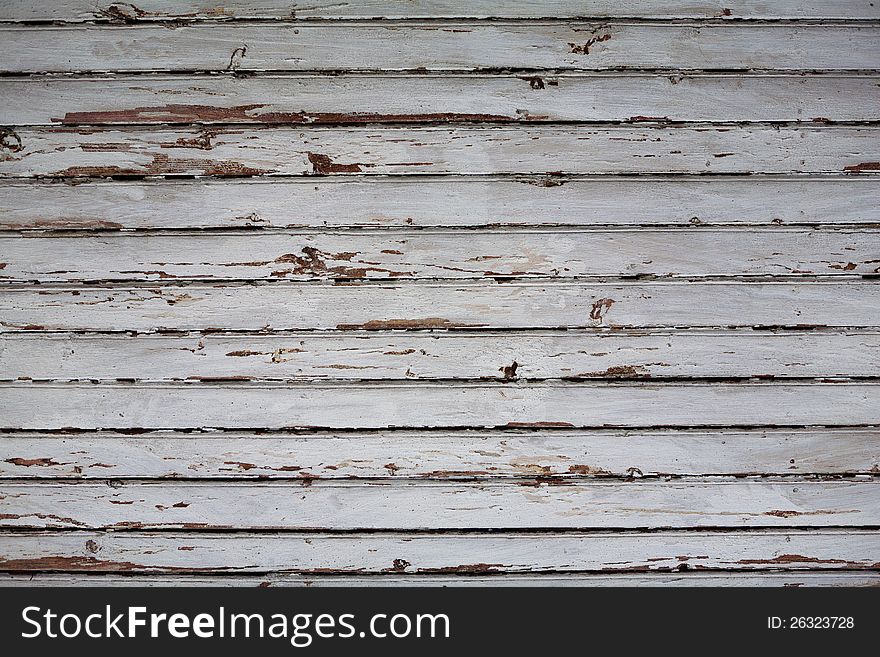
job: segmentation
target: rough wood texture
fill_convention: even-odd
[[[456,177],[316,177],[279,181],[266,178],[186,181],[91,182],[72,189],[66,184],[0,181],[0,228],[11,230],[94,230],[336,228],[373,227],[415,228],[442,227],[495,229],[504,226],[690,226],[717,225],[758,226],[793,225],[880,225],[880,189],[872,177],[863,175],[844,177],[714,176],[635,177]]]
[[[717,378],[880,377],[880,334],[875,330],[849,331],[746,331],[568,331],[561,333],[542,331],[459,333],[433,332],[354,332],[342,334],[297,333],[284,335],[242,334],[139,335],[135,336],[46,333],[0,335],[0,377],[4,380],[135,380],[144,381],[242,379],[283,381],[300,379],[375,380],[490,379],[498,380],[632,378]]]
[[[139,0],[136,4],[106,0],[57,0],[49,4],[32,0],[5,0],[0,8],[0,21],[71,21],[132,22],[162,20],[223,20],[236,18],[282,20],[334,19],[493,18],[602,18],[606,17],[728,19],[879,19],[880,11],[876,3],[863,0],[777,0],[770,2],[755,0],[624,0],[591,0],[587,4],[581,0],[472,0],[466,3],[455,0],[423,0],[402,2],[390,0],[360,0],[353,2],[300,5],[287,0],[229,1],[219,4],[210,0]]]
[[[170,129],[22,128],[7,132],[0,148],[0,175],[10,177],[142,176],[181,175],[191,176],[444,174],[551,173],[592,174],[709,173],[831,173],[854,174],[877,171],[880,158],[880,127],[776,128],[772,127],[578,128],[563,126],[494,127],[368,128],[254,128]]]
[[[577,282],[516,283],[503,281],[484,282],[406,283],[395,284],[346,283],[192,284],[170,284],[134,287],[8,287],[0,300],[0,332],[41,330],[90,331],[225,330],[258,331],[309,329],[325,330],[590,328],[639,327],[820,327],[876,327],[880,318],[880,286],[871,281],[781,283],[777,282],[625,282],[621,283]]]
[[[871,24],[859,25],[783,24],[779,25],[650,23],[601,21],[592,23],[558,22],[524,24],[460,22],[395,25],[373,23],[350,25],[300,23],[294,24],[183,25],[171,30],[161,26],[18,27],[0,24],[0,39],[9,55],[0,60],[0,73],[107,71],[336,71],[340,70],[457,71],[512,69],[604,70],[613,69],[743,70],[877,70],[876,45],[880,29]]]
[[[522,1],[370,0],[304,6],[287,2],[9,0],[0,6],[0,308],[0,585],[584,585],[880,585],[880,285],[880,48],[880,3],[861,0]]]
[[[807,531],[787,530],[626,533],[504,534],[306,534],[244,533],[230,534],[124,531],[105,533],[90,531],[41,532],[37,534],[0,533],[0,562],[6,571],[72,571],[83,573],[190,572],[244,574],[251,572],[323,572],[327,564],[338,573],[374,575],[372,582],[384,579],[375,575],[531,573],[636,572],[655,575],[692,570],[728,568],[757,572],[787,568],[802,571],[794,577],[802,577],[807,569],[861,571],[862,581],[870,581],[880,543],[877,532],[823,529]]]
[[[774,474],[793,476],[803,475],[872,474],[880,469],[880,433],[876,428],[785,430],[621,430],[509,429],[505,431],[476,431],[278,434],[154,432],[139,436],[109,433],[79,434],[11,434],[0,436],[0,478],[185,478],[332,479],[362,478],[485,479],[520,477],[587,478]]]
[[[422,530],[489,529],[546,529],[761,527],[877,526],[880,522],[880,481],[824,481],[778,482],[766,479],[706,481],[694,482],[666,481],[565,483],[553,485],[527,481],[523,483],[411,482],[203,482],[119,483],[113,486],[89,482],[66,483],[4,482],[5,503],[0,522],[1,528],[132,528],[365,530],[370,529]]]
[[[834,74],[812,77],[672,74],[668,76],[641,74],[582,75],[537,73],[517,76],[423,75],[260,76],[256,77],[155,76],[0,79],[0,93],[4,98],[0,123],[10,125],[77,125],[194,123],[315,124],[401,123],[478,121],[507,122],[582,121],[666,122],[671,121],[793,121],[820,122],[870,121],[880,119],[880,89],[875,76]]]
[[[880,383],[677,383],[555,383],[551,384],[481,383],[380,383],[337,385],[322,383],[292,385],[225,382],[218,386],[201,383],[178,385],[0,384],[0,401],[6,408],[2,428],[47,429],[142,428],[146,429],[201,428],[255,429],[318,428],[348,429],[410,427],[441,428],[472,427],[564,427],[726,426],[859,425],[876,424],[880,398]]]
[[[25,574],[0,572],[0,587],[26,586],[33,587],[73,586],[78,587],[134,586],[143,587],[159,586],[260,587],[382,587],[405,586],[432,587],[521,587],[589,587],[604,586],[647,587],[817,587],[880,587],[880,575],[870,571],[808,571],[804,570],[708,573],[689,573],[682,569],[680,573],[651,573],[527,574],[511,573],[450,575],[446,574],[412,575],[304,575],[298,574],[216,575],[165,574],[160,571],[141,574],[46,573],[31,571]]]
[[[865,175],[846,177],[797,177],[755,176],[745,179],[738,177],[602,177],[576,178],[559,176],[510,178],[460,177],[426,177],[335,178],[319,177],[279,181],[267,180],[184,181],[92,182],[80,184],[73,195],[67,185],[0,181],[0,228],[11,230],[150,230],[182,228],[253,229],[296,228],[410,228],[451,227],[492,229],[503,226],[682,226],[721,225],[754,226],[797,225],[880,225],[880,204],[876,203],[875,180]]]
[[[209,280],[481,279],[501,276],[563,278],[631,276],[677,278],[785,275],[842,276],[880,273],[880,233],[873,231],[766,230],[751,232],[739,230],[650,230],[580,231],[556,229],[552,231],[509,231],[489,233],[408,231],[365,233],[203,235],[195,233],[154,236],[123,235],[95,238],[0,238],[0,251],[5,265],[0,272],[0,281],[26,282],[125,281],[170,279]]]

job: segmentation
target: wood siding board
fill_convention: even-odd
[[[269,75],[241,78],[225,76],[144,76],[17,78],[0,78],[0,96],[4,96],[0,125],[48,125],[213,124],[295,124],[422,123],[463,121],[518,122],[672,122],[691,121],[714,122],[842,122],[875,121],[880,117],[880,92],[875,75],[784,76],[780,75],[670,75],[638,74],[576,75],[539,72],[531,75],[388,75],[290,76]]]
[[[777,0],[771,3],[754,0],[638,0],[592,0],[587,4],[579,0],[518,0],[514,2],[495,0],[475,0],[465,3],[454,0],[422,0],[404,3],[387,0],[360,0],[356,3],[338,3],[294,7],[286,0],[226,1],[221,4],[208,0],[140,0],[135,4],[103,0],[58,0],[49,4],[26,0],[6,0],[0,8],[0,21],[137,22],[173,20],[210,20],[258,19],[273,20],[403,19],[501,18],[510,19],[575,18],[705,19],[746,20],[810,19],[871,20],[880,19],[880,11],[875,3],[864,0]]]
[[[648,230],[580,231],[556,229],[552,231],[507,231],[495,233],[402,231],[358,234],[345,233],[221,234],[110,235],[105,237],[49,238],[0,238],[0,250],[5,266],[0,272],[0,282],[45,282],[181,280],[233,280],[486,279],[500,276],[562,278],[637,276],[680,278],[754,276],[848,276],[880,273],[880,231],[827,231],[782,229],[755,231],[725,230]]]
[[[257,334],[117,335],[53,333],[0,334],[0,375],[5,380],[36,380],[40,381],[113,380],[161,381],[241,378],[276,381],[315,380],[411,380],[454,379],[539,380],[567,378],[737,378],[880,377],[880,334],[874,330],[848,331],[672,331],[668,330],[596,332],[572,330],[561,333],[543,331],[460,333],[434,332],[357,332],[333,334],[300,333],[276,335]]]
[[[787,578],[808,575],[808,569],[824,569],[824,577],[859,571],[862,578],[876,577],[877,533],[858,530],[815,529],[806,531],[769,529],[753,531],[624,532],[569,533],[552,535],[512,533],[502,534],[319,534],[238,533],[232,534],[127,531],[103,532],[78,531],[0,534],[0,570],[12,573],[24,570],[58,571],[70,570],[82,573],[179,573],[191,571],[241,577],[249,573],[314,573],[369,576],[377,583],[385,577],[422,575],[417,581],[463,573],[472,575],[517,574],[642,571],[642,575],[657,576],[683,570],[704,569],[717,579],[731,575],[717,570],[740,570],[742,575],[788,570]]]
[[[171,575],[160,572],[137,574],[44,573],[31,571],[24,574],[0,572],[0,587],[21,586],[35,587],[58,586],[92,587],[125,586],[149,587],[153,586],[266,587],[383,587],[387,586],[474,587],[496,586],[567,587],[625,586],[630,587],[703,587],[707,586],[792,587],[880,587],[880,575],[867,571],[817,571],[796,570],[785,572],[765,571],[749,572],[729,571],[706,573],[531,574],[499,573],[492,575],[384,575],[379,576],[339,575],[308,575],[271,573],[259,575]]]
[[[89,482],[65,483],[3,482],[5,501],[1,528],[71,528],[84,529],[135,528],[302,530],[452,530],[464,528],[487,529],[602,529],[752,527],[855,527],[880,525],[880,496],[877,481],[774,481],[764,478],[753,480],[651,481],[570,483],[565,485],[465,482],[259,482],[212,483],[198,482],[119,482],[116,486]]]
[[[360,428],[557,427],[731,426],[872,425],[880,423],[880,383],[648,383],[448,384],[444,383],[300,384],[247,384],[226,382],[221,385],[191,384],[178,385],[0,384],[0,399],[5,407],[4,429],[20,428],[37,430],[123,428],[160,429],[272,429],[301,428],[356,429]]]
[[[176,128],[20,128],[5,140],[0,165],[0,175],[15,178],[39,177],[182,175],[191,176],[445,174],[544,174],[557,172],[574,174],[731,173],[869,173],[880,158],[880,141],[877,127],[776,128],[768,127],[636,127],[590,128],[563,126],[494,127],[368,128],[255,128],[249,127],[208,129]]]
[[[92,331],[222,330],[253,331],[283,330],[484,329],[653,327],[875,327],[880,325],[880,287],[871,281],[819,282],[637,282],[615,283],[591,282],[498,282],[427,282],[398,284],[347,283],[208,284],[105,287],[7,286],[0,300],[0,331],[59,330]]]
[[[221,435],[155,432],[137,436],[107,433],[85,434],[49,434],[19,433],[0,435],[0,479],[108,478],[241,479],[337,479],[360,478],[490,479],[520,477],[557,477],[561,478],[750,475],[764,474],[790,476],[876,473],[880,466],[880,431],[874,428],[804,429],[626,430],[571,431],[546,429],[494,431],[479,431],[277,434],[230,432]]]
[[[0,26],[0,38],[10,55],[0,60],[0,73],[117,71],[323,71],[361,70],[414,71],[470,71],[508,69],[608,70],[616,69],[735,70],[877,70],[876,42],[879,29],[872,24],[695,24],[604,21],[600,22],[478,23],[472,22],[393,24],[357,24],[358,39],[351,39],[352,25],[295,23],[291,24],[181,25],[169,30],[163,26]]]
[[[0,228],[8,230],[103,230],[234,229],[417,228],[458,227],[491,230],[504,226],[696,226],[727,225],[747,226],[802,225],[880,225],[880,189],[869,175],[842,177],[717,176],[705,177],[606,177],[573,178],[560,176],[508,178],[486,177],[412,177],[269,179],[177,181],[93,182],[76,185],[74,194],[67,185],[40,182],[0,180]]]

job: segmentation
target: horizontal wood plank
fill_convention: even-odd
[[[115,235],[90,238],[0,238],[0,282],[75,282],[79,281],[212,280],[479,279],[503,276],[565,278],[636,276],[675,278],[793,275],[832,276],[880,273],[880,231],[832,231],[769,229],[758,231],[726,230],[647,230],[581,231],[556,229],[552,231],[509,231],[490,233],[409,231],[366,233],[209,234]]]
[[[184,574],[172,575],[155,572],[144,574],[56,573],[31,572],[21,573],[0,573],[0,587],[140,587],[163,586],[212,587],[380,587],[392,586],[463,587],[506,587],[587,587],[610,586],[645,587],[808,587],[865,587],[880,586],[880,575],[869,571],[816,571],[794,570],[786,572],[767,571],[755,572],[734,571],[701,573],[647,573],[527,574],[505,573],[481,575],[384,575],[380,576],[275,574],[249,575],[200,575]]]
[[[140,0],[135,4],[105,0],[57,0],[49,4],[26,0],[5,0],[0,10],[0,21],[70,21],[135,22],[139,21],[257,19],[277,20],[346,19],[420,19],[487,18],[527,19],[544,18],[600,18],[617,17],[674,19],[679,18],[712,19],[879,19],[880,15],[876,3],[860,0],[776,0],[771,3],[754,0],[641,0],[637,1],[593,0],[587,4],[579,0],[518,0],[514,2],[495,0],[474,0],[464,3],[454,0],[419,0],[415,2],[397,2],[389,0],[360,0],[356,3],[334,3],[303,6],[293,5],[286,0],[228,1],[219,4],[211,0]]]
[[[869,173],[877,170],[880,159],[880,129],[873,127],[779,128],[763,127],[589,128],[565,126],[494,127],[368,128],[188,128],[23,128],[6,132],[0,154],[0,175],[8,177],[135,176],[187,175],[191,176],[443,174],[546,173],[598,174],[617,173]]]
[[[833,74],[817,76],[646,75],[642,74],[578,75],[550,73],[519,76],[423,75],[262,76],[242,78],[211,76],[8,78],[0,79],[0,94],[6,99],[0,111],[0,125],[151,124],[188,123],[313,124],[402,123],[472,121],[511,122],[572,121],[666,122],[671,121],[734,122],[743,121],[870,121],[880,119],[880,87],[875,76]]]
[[[0,377],[4,380],[127,380],[150,381],[233,379],[291,381],[300,379],[369,380],[620,378],[699,378],[880,377],[880,335],[875,331],[654,331],[596,332],[583,331],[490,333],[355,332],[329,335],[306,333],[283,335],[245,334],[140,335],[136,336],[35,333],[0,334]]]
[[[177,479],[246,478],[275,479],[417,478],[452,479],[523,477],[558,477],[563,478],[734,475],[802,475],[871,474],[880,470],[880,432],[876,429],[843,429],[674,431],[670,430],[589,431],[541,430],[482,431],[285,434],[225,433],[221,435],[157,432],[141,436],[101,433],[94,435],[25,433],[0,435],[0,478],[173,478]]]
[[[229,330],[341,329],[345,330],[537,328],[789,326],[807,328],[820,326],[867,327],[880,325],[880,287],[872,282],[843,282],[771,283],[671,282],[631,283],[437,283],[369,284],[286,283],[251,285],[196,284],[147,287],[6,287],[0,298],[0,331],[58,330],[92,331]]]
[[[165,482],[67,483],[3,482],[4,511],[0,516],[1,528],[129,528],[344,530],[393,529],[397,530],[514,529],[545,529],[660,528],[872,526],[880,524],[880,482],[820,481],[775,482],[765,479],[708,481],[694,482],[593,482],[552,485],[542,484],[443,482],[246,482],[226,483]],[[325,565],[329,556],[318,548],[314,552]],[[544,540],[535,540],[535,547],[546,549]],[[221,540],[218,546],[221,555],[228,549]]]
[[[8,53],[0,62],[0,73],[104,71],[233,71],[448,70],[455,71],[513,69],[602,70],[613,69],[754,70],[846,70],[878,68],[876,44],[880,29],[872,25],[786,24],[754,25],[609,22],[508,24],[468,22],[451,23],[393,24],[295,24],[184,25],[169,29],[163,26],[0,26],[0,40]]]
[[[64,184],[0,181],[0,230],[139,230],[193,228],[299,228],[406,227],[419,228],[449,226],[491,229],[502,226],[649,226],[819,224],[835,225],[880,224],[880,188],[869,175],[844,177],[657,177],[527,178],[437,177],[323,178],[268,180],[93,182],[71,188]]]
[[[508,534],[436,535],[404,534],[330,535],[173,533],[68,531],[61,533],[28,534],[5,532],[0,535],[0,570],[14,573],[23,571],[97,573],[224,573],[228,575],[254,573],[373,574],[371,581],[380,582],[387,576],[422,575],[422,581],[454,574],[475,576],[508,573],[638,572],[655,575],[692,570],[734,569],[764,573],[775,568],[796,571],[819,567],[829,571],[875,569],[880,540],[876,532],[827,530],[779,530],[716,532],[595,533],[550,535]]]
[[[880,424],[880,384],[873,383],[623,384],[594,383],[538,384],[445,384],[441,383],[333,385],[321,384],[225,384],[218,386],[199,384],[170,385],[0,384],[0,400],[5,409],[2,419],[4,429],[115,429],[119,428],[174,429],[224,428],[241,429],[325,428],[330,429],[388,428],[529,427],[767,426]]]

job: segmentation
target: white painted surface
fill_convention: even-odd
[[[0,330],[154,331],[160,329],[183,330],[241,330],[258,331],[307,329],[332,330],[545,328],[794,326],[808,329],[815,326],[876,327],[880,318],[880,287],[870,280],[838,282],[577,282],[462,282],[378,284],[279,283],[266,285],[214,284],[84,287],[9,287],[0,301]]]
[[[32,559],[44,571],[71,570],[81,572],[160,572],[164,569],[224,573],[234,576],[248,573],[299,572],[320,571],[328,565],[341,574],[376,575],[459,574],[474,576],[507,573],[515,574],[598,572],[642,571],[641,577],[652,576],[688,569],[734,568],[751,574],[788,568],[796,570],[788,576],[803,577],[811,568],[822,567],[825,577],[845,579],[846,574],[871,578],[880,539],[876,532],[832,529],[796,530],[769,529],[752,531],[634,532],[604,532],[553,534],[507,532],[487,534],[332,534],[168,532],[120,531],[106,533],[91,531],[38,532],[30,535],[38,540],[28,540],[26,533],[0,532],[0,563],[11,572],[33,570]]]
[[[62,238],[0,238],[0,251],[5,265],[0,272],[0,281],[72,282],[77,281],[203,280],[480,279],[510,276],[521,278],[570,278],[636,276],[678,278],[756,276],[848,276],[880,273],[880,231],[818,231],[813,230],[765,229],[759,231],[729,230],[556,230],[479,233],[456,231],[387,231],[354,234],[350,232],[204,235],[200,233]]]
[[[874,526],[880,523],[880,481],[775,481],[765,478],[754,480],[651,481],[570,483],[362,482],[162,482],[156,483],[120,482],[112,487],[102,482],[57,483],[50,486],[35,482],[4,482],[5,508],[0,527],[63,528],[316,529],[348,530],[387,529],[405,530],[506,529],[544,529],[769,527]]]
[[[0,97],[0,584],[373,585],[878,585],[880,509],[878,470],[880,274],[877,4],[860,0],[635,2],[379,0],[306,8],[270,0],[219,6],[208,0],[115,2],[10,0],[0,7]]]
[[[481,228],[488,231],[503,226],[677,226],[730,225],[743,226],[880,224],[880,190],[871,176],[758,176],[748,177],[707,176],[627,177],[601,176],[578,178],[556,176],[507,178],[489,177],[316,177],[278,181],[270,178],[184,181],[81,182],[73,195],[65,184],[0,180],[0,227],[10,230],[140,230],[202,228],[208,229],[349,228]]]
[[[109,0],[58,0],[48,5],[34,0],[6,0],[0,8],[0,21],[42,20],[73,21],[144,21],[174,19],[217,20],[240,18],[288,20],[292,19],[457,18],[633,17],[640,18],[757,19],[821,18],[854,20],[880,18],[880,11],[875,3],[864,0],[776,0],[771,3],[760,0],[623,0],[592,0],[588,3],[578,0],[473,0],[465,4],[455,0],[422,0],[403,2],[391,0],[360,0],[355,2],[301,5],[283,0],[233,0],[218,4],[210,0],[140,0],[135,5]]]
[[[510,431],[468,430],[433,432],[407,431],[313,433],[304,434],[244,432],[204,433],[153,432],[136,436],[103,432],[92,434],[9,434],[0,436],[0,478],[132,478],[341,479],[356,478],[483,479],[535,477],[585,478],[772,474],[789,476],[819,474],[874,474],[880,466],[880,432],[875,428],[820,429],[706,430],[582,430],[546,429]]]
[[[4,380],[131,380],[148,381],[234,379],[286,381],[291,380],[379,380],[486,379],[494,380],[575,379],[723,378],[876,377],[880,374],[880,334],[875,330],[847,331],[718,330],[541,331],[460,333],[380,331],[374,332],[266,334],[114,335],[52,333],[0,334],[0,371]]]
[[[404,586],[435,587],[507,587],[586,587],[609,586],[642,587],[744,587],[871,587],[880,585],[880,576],[868,571],[815,572],[794,570],[785,572],[765,571],[754,573],[731,571],[721,573],[665,573],[571,574],[525,575],[514,573],[487,575],[390,575],[372,576],[275,574],[232,576],[169,575],[158,572],[119,575],[66,573],[60,574],[33,573],[29,574],[0,573],[0,587],[20,586],[37,587],[56,586],[95,587],[108,586],[269,587],[381,587]]]
[[[358,428],[553,427],[735,426],[852,425],[879,424],[880,383],[658,383],[446,384],[442,383],[300,384],[247,384],[223,382],[168,385],[0,384],[0,399],[5,407],[3,428],[52,429],[144,428],[149,429],[191,428],[257,429],[312,428],[354,429]]]
[[[459,71],[509,69],[603,70],[612,69],[750,70],[820,70],[877,69],[876,43],[880,29],[870,23],[862,25],[814,24],[710,24],[622,22],[604,20],[600,22],[477,23],[465,22],[394,25],[374,23],[351,25],[300,23],[287,24],[183,25],[171,29],[161,26],[0,26],[0,38],[10,55],[0,60],[0,71],[19,73],[103,71],[327,71],[348,70]]]
[[[0,123],[10,125],[100,124],[227,123],[277,124],[290,123],[403,123],[471,121],[622,121],[626,122],[709,121],[876,121],[880,112],[880,89],[877,76],[860,74],[814,76],[673,74],[666,76],[638,72],[601,74],[443,75],[268,75],[256,77],[204,76],[141,76],[0,78],[0,95],[4,95]]]

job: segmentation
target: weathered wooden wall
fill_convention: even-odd
[[[880,579],[880,3],[860,0],[519,1],[373,0],[300,7],[288,2],[7,0],[0,8],[0,584],[441,585],[878,585]]]

